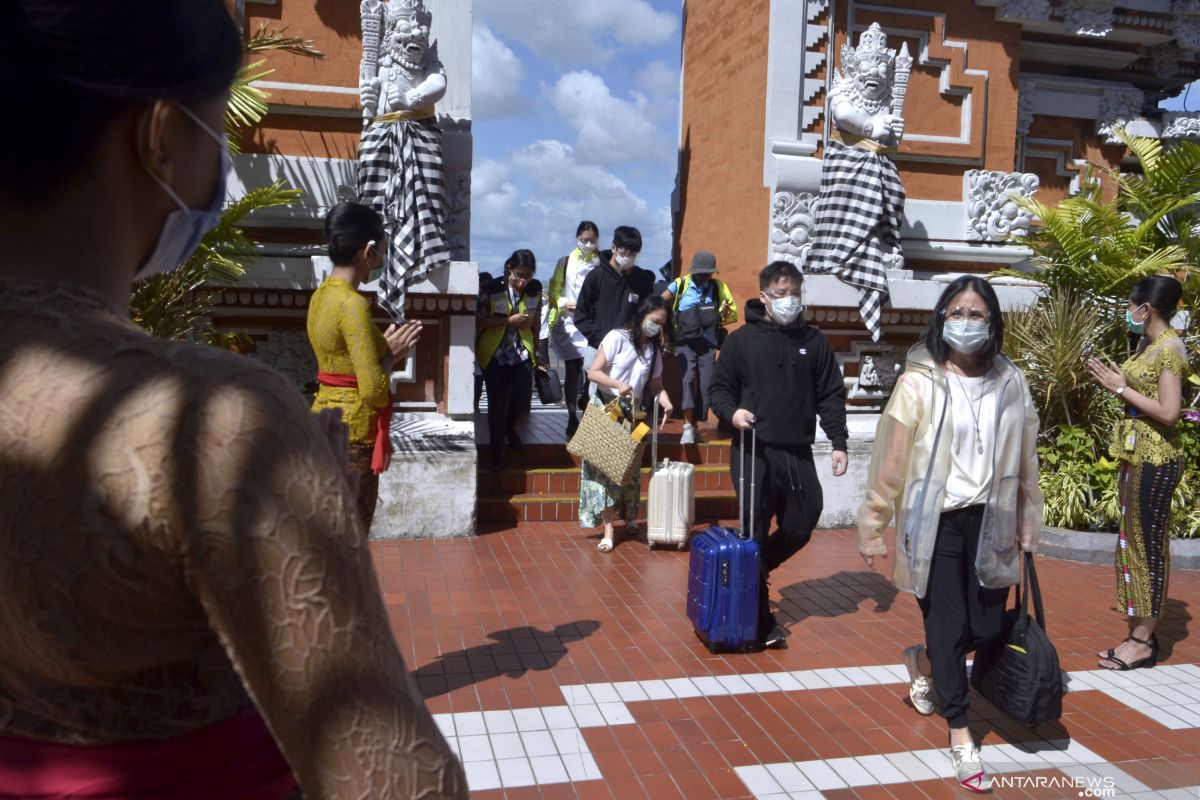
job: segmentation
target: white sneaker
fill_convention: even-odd
[[[932,679],[922,674],[918,667],[920,655],[925,646],[917,644],[906,648],[903,652],[903,662],[910,678],[909,697],[914,707],[920,714],[928,716],[933,713],[934,709]]]
[[[683,427],[680,442],[682,444],[696,444],[696,429],[694,425],[686,424]]]
[[[956,774],[956,778],[964,787],[977,792],[989,792],[991,788],[991,778],[986,775],[981,761],[979,748],[972,743],[949,748]]]

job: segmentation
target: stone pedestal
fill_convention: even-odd
[[[818,524],[818,528],[855,528],[857,509],[865,497],[867,481],[876,428],[880,415],[876,413],[848,414],[847,424],[849,429],[848,456],[848,470],[842,477],[833,477],[831,463],[831,444],[819,427],[813,447],[814,458],[824,497],[824,509]]]
[[[433,538],[474,535],[476,526],[476,454],[473,422],[452,420],[441,414],[396,414],[391,431],[394,452],[391,466],[380,478],[378,507],[370,533],[371,539]]]

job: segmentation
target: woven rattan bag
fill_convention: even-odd
[[[575,434],[567,445],[568,452],[581,458],[615,485],[620,486],[625,484],[641,466],[648,428],[644,423],[633,421],[622,410],[615,399],[606,406],[590,405],[586,407],[583,417]]]

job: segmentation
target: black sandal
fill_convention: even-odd
[[[1127,663],[1113,654],[1114,651],[1110,650],[1110,655],[1103,659],[1118,665],[1114,671],[1127,671],[1140,668],[1152,668],[1156,665],[1158,656],[1158,644],[1156,636],[1152,634],[1150,638],[1143,640],[1130,635],[1127,641],[1131,641],[1148,646],[1151,652],[1148,656],[1131,663]]]

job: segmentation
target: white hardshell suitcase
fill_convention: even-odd
[[[647,518],[647,539],[649,547],[653,549],[660,545],[674,545],[679,551],[686,548],[690,530],[695,518],[695,469],[692,464],[664,459],[660,464],[657,459],[658,405],[655,400],[652,441],[652,473],[649,484]]]

